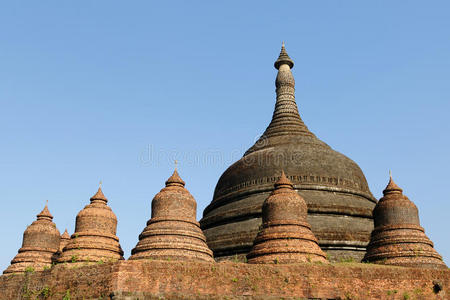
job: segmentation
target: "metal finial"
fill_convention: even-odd
[[[286,42],[282,41],[282,47],[285,47],[285,43]]]
[[[175,170],[177,170],[178,162],[177,160],[174,160],[175,168]]]
[[[392,173],[390,169],[389,172],[390,179],[392,179]]]
[[[46,207],[48,204],[48,200],[46,200]]]
[[[100,180],[99,183],[99,188],[103,187],[102,186],[102,180]]]

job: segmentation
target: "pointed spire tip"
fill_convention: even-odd
[[[185,184],[186,183],[182,180],[177,171],[177,168],[175,167],[173,174],[168,178],[165,184],[167,185],[165,186],[174,185],[179,185],[184,186]]]
[[[294,63],[292,59],[289,56],[286,51],[284,42],[283,40],[280,53],[278,59],[275,61],[274,66],[277,69],[279,69],[281,65],[286,64],[292,69],[294,65]]]
[[[292,183],[287,177],[283,169],[281,171],[281,175],[279,179],[275,184],[276,189],[277,187],[286,186],[291,186],[289,187],[293,188],[293,184]]]
[[[48,208],[48,200],[46,200],[46,203],[42,211],[37,215],[37,219],[47,219],[52,220],[53,218],[53,217]]]
[[[91,201],[96,200],[101,200],[105,202],[107,202],[108,201],[104,194],[103,195],[102,188],[102,181],[100,181],[98,189],[96,193],[90,199]]]
[[[393,172],[389,171],[389,180],[388,184],[384,190],[383,193],[384,194],[392,192],[403,192],[403,191],[394,181],[392,177],[392,173]]]
[[[67,227],[64,232],[61,236],[61,238],[66,239],[70,239],[70,235],[68,234]]]

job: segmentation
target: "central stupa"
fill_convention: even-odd
[[[228,168],[221,176],[216,186],[212,202],[205,208],[201,222],[209,246],[218,260],[227,259],[244,258],[251,248],[261,222],[261,208],[264,201],[272,192],[274,184],[279,178],[279,170],[285,170],[293,184],[295,189],[305,200],[308,206],[308,220],[321,248],[328,253],[330,260],[337,260],[351,257],[359,262],[364,256],[373,226],[372,213],[376,200],[371,193],[364,175],[358,165],[320,140],[309,130],[300,117],[295,99],[295,81],[291,71],[294,65],[287,53],[283,44],[280,54],[274,65],[278,72],[275,83],[276,87],[276,103],[271,123],[256,143],[245,153],[243,157]]]

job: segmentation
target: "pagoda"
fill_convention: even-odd
[[[230,166],[221,176],[216,186],[212,202],[205,209],[200,224],[207,238],[208,244],[217,260],[239,258],[243,259],[251,249],[261,223],[261,206],[273,190],[273,185],[278,179],[279,170],[284,170],[289,176],[295,189],[308,204],[308,220],[314,234],[318,239],[320,247],[329,254],[331,261],[350,257],[357,261],[363,259],[373,226],[372,212],[376,201],[369,189],[365,176],[357,164],[347,157],[333,149],[314,135],[304,123],[299,113],[295,97],[295,81],[291,70],[294,66],[293,60],[289,57],[283,43],[279,57],[273,65],[279,71],[275,80],[276,92],[276,102],[271,122],[265,131],[255,144],[247,150],[242,158]]]
[[[70,240],[70,236],[67,230],[66,228],[64,232],[61,236],[59,251],[61,254],[64,248],[68,243]]]
[[[104,195],[100,186],[96,194],[90,198],[90,204],[85,206],[85,208],[79,212],[76,218],[75,232],[72,235],[68,243],[64,246],[62,254],[58,261],[61,263],[66,262],[76,263],[77,262],[101,262],[123,260],[123,252],[119,243],[119,239],[116,235],[117,222],[117,218],[111,209],[107,204],[108,200]]]
[[[185,183],[180,177],[176,169],[175,169],[171,177],[166,181],[165,186],[152,200],[152,206],[151,217],[143,231],[139,237],[139,241],[134,249],[132,250],[130,260],[145,259],[172,260],[182,260],[214,262],[212,252],[207,246],[205,237],[196,219],[196,214],[197,204],[194,198],[185,187]]]
[[[315,262],[326,262],[326,255],[320,248],[307,220],[307,207],[304,200],[293,188],[292,182],[288,179],[283,171],[279,179],[275,184],[275,189],[262,205],[262,226],[256,238],[252,249],[247,256],[249,263],[282,263]]]
[[[22,247],[19,249],[18,253],[11,262],[11,264],[3,273],[5,274],[27,272],[25,271],[40,271],[51,267],[54,257],[59,249],[60,241],[60,233],[53,221],[53,217],[48,209],[47,203],[44,208],[37,216],[37,220],[27,227],[23,235]]]
[[[370,242],[364,260],[368,262],[380,264],[414,267],[447,268],[441,257],[433,247],[433,243],[425,234],[424,230],[420,225],[420,223],[417,206],[405,196],[402,190],[393,180],[391,175],[389,182],[383,193],[384,196],[378,202],[373,212],[375,228],[372,233]]]

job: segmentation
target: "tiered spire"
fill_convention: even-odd
[[[44,208],[37,216],[37,220],[41,220],[43,219],[52,221],[53,217],[48,209],[48,200],[46,200],[46,204]]]
[[[90,204],[77,214],[76,221],[75,231],[70,240],[65,246],[58,262],[84,262],[113,261],[123,259],[123,252],[120,246],[118,237],[116,236],[117,218],[108,205],[107,207],[107,200],[102,191],[100,183],[97,193],[90,198]]]
[[[404,191],[393,181],[392,174],[393,173],[389,172],[389,176],[390,178],[388,184],[383,192],[384,195],[391,193],[400,193],[400,194]]]
[[[168,178],[166,182],[165,181],[166,186],[176,186],[183,187],[185,186],[185,182],[182,180],[177,171],[177,169],[175,169],[172,175]]]
[[[290,58],[286,51],[284,42],[282,42],[282,47],[278,59],[275,61],[274,66],[277,70],[281,68],[279,67],[284,64],[287,64],[291,70],[293,68],[294,64],[293,60]]]
[[[249,263],[285,263],[308,262],[315,261],[326,262],[326,255],[319,247],[316,238],[312,232],[309,224],[306,219],[307,215],[307,207],[304,200],[293,188],[292,182],[288,179],[283,171],[279,179],[275,184],[275,189],[269,197],[264,202],[262,208],[262,217],[263,221],[262,226],[256,238],[252,249],[247,256]]]
[[[107,203],[108,200],[107,199],[104,195],[101,188],[102,184],[102,182],[100,181],[98,190],[95,195],[93,195],[90,199],[91,203],[95,202],[96,201],[102,201],[106,203]]]
[[[185,183],[180,177],[176,169],[175,169],[172,175],[166,182],[166,187],[161,190],[152,201],[152,215],[145,228],[139,237],[139,242],[132,251],[131,260],[142,259],[159,259],[209,261],[213,262],[212,252],[206,244],[206,239],[196,219],[196,201],[185,187]]]
[[[293,185],[291,181],[286,177],[284,170],[282,170],[281,175],[278,181],[274,184],[275,188],[275,189],[279,189],[284,188],[293,189]]]
[[[315,137],[309,130],[302,120],[299,114],[295,98],[295,81],[291,71],[294,65],[293,61],[288,55],[283,42],[280,54],[274,65],[278,72],[275,83],[276,87],[276,103],[271,122],[259,140],[246,153],[246,155],[261,148],[261,146],[268,146],[271,142],[266,140],[276,136],[285,135],[299,135]]]
[[[391,175],[389,182],[383,193],[384,195],[377,204],[373,212],[375,228],[372,233],[370,242],[367,248],[367,252],[364,259],[369,262],[380,264],[414,267],[446,268],[441,256],[433,249],[433,244],[425,234],[423,229],[420,224],[417,206],[402,194],[402,190],[393,180]]]
[[[15,258],[11,261],[11,265],[4,271],[4,274],[25,272],[26,270],[41,271],[45,268],[50,267],[53,259],[59,249],[60,241],[60,234],[56,226],[52,221],[53,217],[48,209],[47,203],[44,208],[37,216],[37,220],[27,227],[23,235],[23,241],[22,246],[19,250]]]

